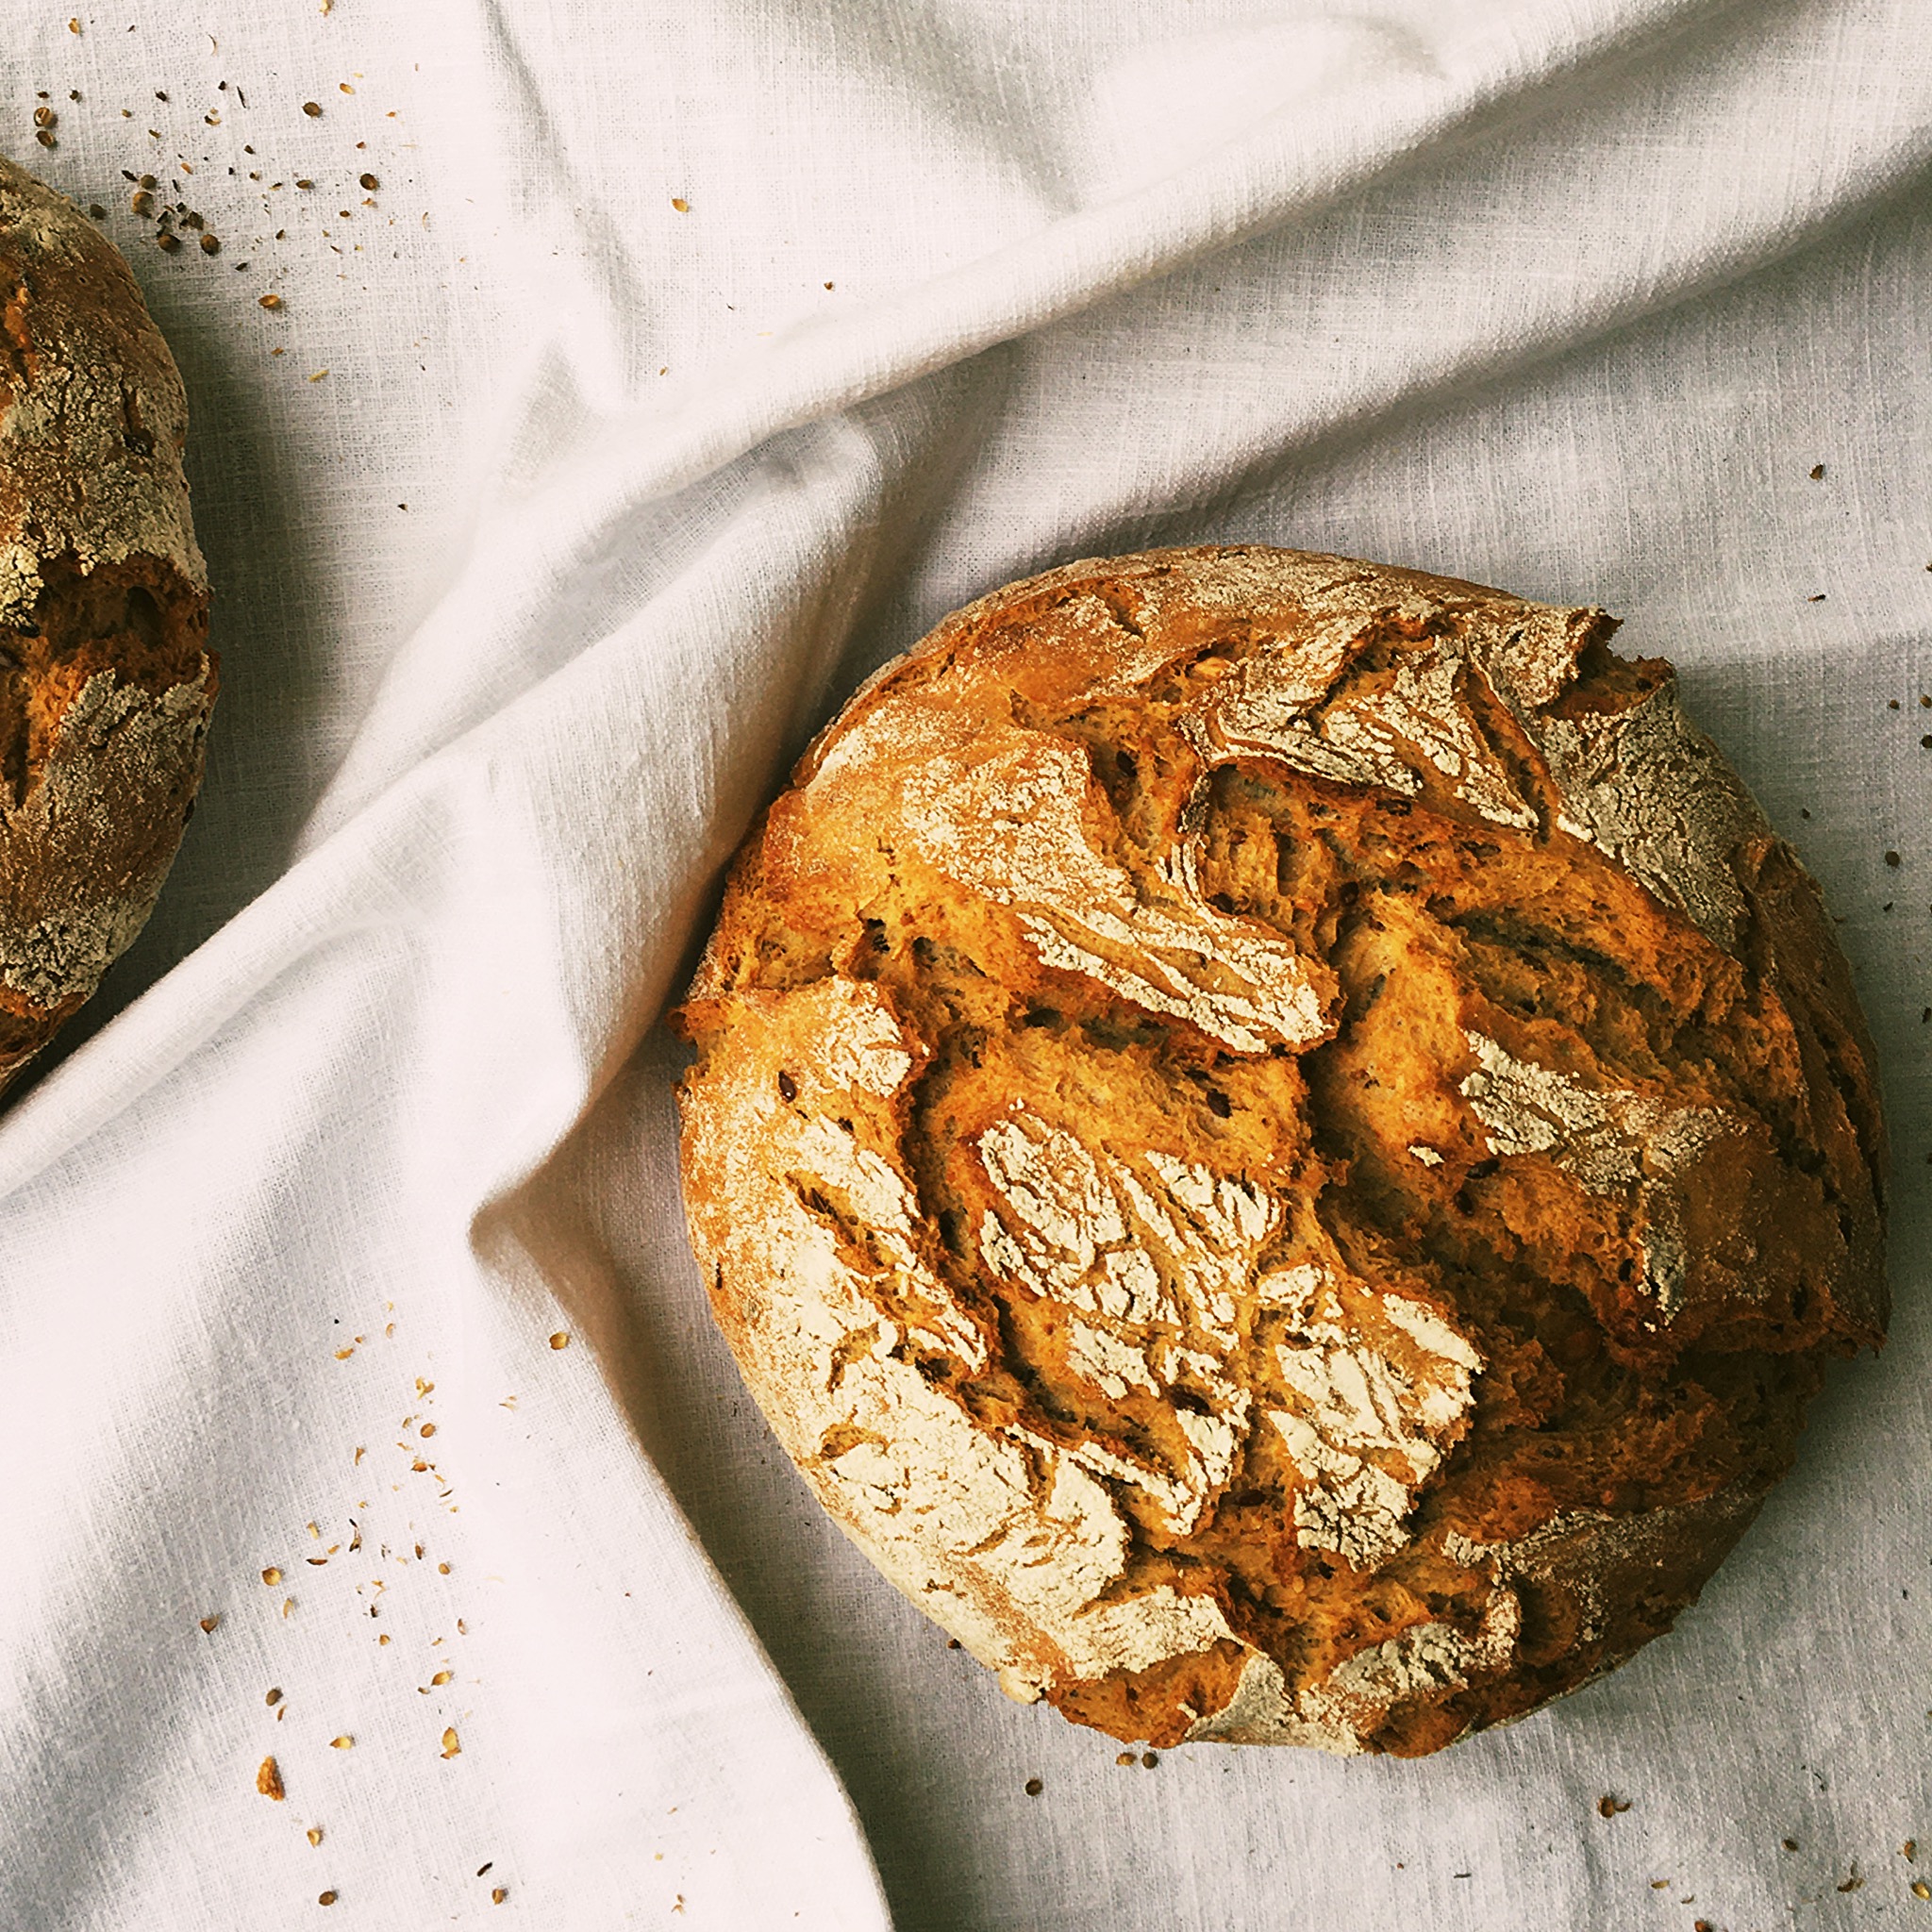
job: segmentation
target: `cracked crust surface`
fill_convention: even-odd
[[[1076,562],[969,606],[868,685],[813,747],[736,858],[719,924],[677,1024],[698,1050],[681,1091],[687,1212],[719,1321],[767,1418],[823,1504],[883,1573],[1022,1696],[1132,1740],[1221,1740],[1421,1754],[1580,1686],[1672,1624],[1783,1474],[1825,1358],[1881,1340],[1883,1139],[1865,1029],[1815,888],[1707,741],[1683,719],[1668,664],[1616,657],[1607,616],[1349,560],[1245,545]]]
[[[200,778],[217,667],[208,650],[206,569],[192,535],[181,455],[186,434],[186,401],[175,364],[121,257],[74,207],[14,165],[0,158],[0,1087],[20,1069],[83,1002],[145,922],[173,859]]]

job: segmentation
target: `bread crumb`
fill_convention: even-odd
[[[1600,1816],[1606,1819],[1609,1819],[1631,1808],[1630,1801],[1618,1799],[1611,1794],[1606,1793],[1599,1800],[1596,1807]]]
[[[491,1901],[492,1905],[501,1905],[508,1895],[507,1887],[495,1887],[491,1893]]]
[[[571,1339],[568,1331],[558,1331],[549,1336],[549,1346],[554,1350],[562,1350],[568,1346]]]
[[[285,1800],[285,1790],[275,1758],[270,1755],[262,1760],[258,1772],[257,1782],[257,1792],[277,1802]]]
[[[340,1750],[353,1748],[354,1740],[353,1737],[347,1734],[339,1735],[331,1740],[331,1747]]]
[[[447,1727],[441,1735],[441,1756],[445,1760],[459,1755],[461,1749],[457,1730],[453,1727]]]

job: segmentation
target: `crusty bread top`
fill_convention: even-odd
[[[0,300],[4,300],[5,354],[0,357],[0,631],[29,621],[52,563],[70,557],[83,573],[136,558],[162,559],[196,589],[207,590],[206,566],[193,536],[181,461],[187,428],[186,400],[177,369],[118,250],[68,201],[0,156]]]
[[[25,1063],[85,998],[145,922],[175,853],[199,779],[217,670],[207,644],[208,576],[192,527],[182,458],[187,413],[179,373],[120,255],[68,201],[0,158],[0,1085]]]
[[[1350,560],[1234,545],[1082,561],[981,599],[871,682],[816,743],[741,852],[681,1024],[700,1051],[683,1090],[688,1213],[719,1314],[756,1396],[821,1499],[887,1574],[1019,1690],[1120,1734],[1424,1751],[1572,1688],[1669,1625],[1785,1466],[1823,1355],[1878,1340],[1886,1318],[1879,1211],[1885,1157],[1867,1040],[1815,890],[1709,742],[1682,718],[1668,665],[1611,654],[1607,616]]]

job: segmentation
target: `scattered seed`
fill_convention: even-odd
[[[1799,1843],[1795,1839],[1787,1837],[1781,1840],[1782,1848],[1789,1852],[1796,1852],[1799,1848]]]
[[[507,1887],[495,1887],[491,1893],[491,1901],[492,1905],[499,1905],[505,1902],[508,1895]]]
[[[1027,1778],[1024,1787],[1024,1793],[1029,1796],[1039,1796],[1043,1790],[1043,1782],[1039,1776]]]
[[[684,198],[675,197],[670,201],[674,210],[683,213],[690,211],[690,202]]]
[[[1156,1767],[1159,1760],[1158,1755],[1152,1751],[1148,1751],[1142,1754],[1141,1761],[1143,1768],[1152,1769]]]
[[[353,1737],[347,1734],[341,1734],[331,1740],[331,1747],[340,1750],[353,1748],[354,1741]]]
[[[1884,860],[1888,867],[1898,868],[1902,863],[1902,856],[1897,850],[1887,850],[1884,855]]]
[[[275,1758],[271,1755],[263,1759],[258,1771],[257,1787],[258,1792],[276,1802],[285,1800],[285,1790]]]
[[[319,1846],[323,1840],[324,1835],[323,1828],[318,1826],[311,1826],[307,1831],[306,1836],[308,1843],[313,1847]]]
[[[218,1626],[221,1621],[220,1613],[212,1613],[199,1620],[199,1626],[203,1632],[211,1634]]]
[[[562,1350],[568,1346],[571,1339],[567,1331],[558,1331],[549,1336],[549,1346],[554,1350]]]
[[[172,254],[179,250],[182,244],[179,237],[172,233],[164,232],[157,237],[157,245],[164,252]]]
[[[283,1695],[282,1691],[278,1687],[270,1689],[265,1694],[265,1702],[268,1707],[273,1707],[281,1702]]]
[[[1822,480],[1825,474],[1825,466],[1822,462],[1813,466],[1808,473],[1809,479],[1815,481]]]
[[[258,306],[268,310],[278,310],[285,305],[281,294],[270,292],[258,298]],[[359,1447],[356,1452],[358,1462],[364,1452]]]
[[[1630,1801],[1621,1801],[1607,1792],[1598,1801],[1597,1809],[1600,1815],[1607,1820],[1631,1808]]]
[[[332,1906],[336,1901],[338,1895],[334,1890],[327,1890],[319,1894],[318,1904],[325,1907]]]
[[[450,1682],[453,1673],[446,1669],[434,1674],[431,1679],[432,1686],[440,1686]]]
[[[374,192],[379,188],[379,178],[372,173],[364,173],[359,177],[359,184],[365,191]]]
[[[461,1749],[457,1730],[453,1727],[447,1727],[441,1735],[441,1756],[445,1760],[459,1755]]]
[[[57,115],[51,108],[43,105],[35,108],[32,119],[37,127],[50,127],[56,125]]]
[[[304,114],[311,118],[318,118],[322,115],[324,110],[319,103],[311,101],[302,104],[302,110]]]
[[[1913,1880],[1909,1888],[1914,1896],[1922,1900],[1932,1899],[1932,1886],[1923,1879]]]
[[[1116,1765],[1123,1767],[1131,1767],[1137,1763],[1137,1755],[1131,1751],[1125,1751],[1117,1755]]]
[[[282,1574],[278,1568],[272,1566],[264,1569],[261,1573],[262,1581],[266,1586],[273,1587],[282,1581]]]

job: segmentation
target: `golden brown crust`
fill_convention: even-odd
[[[1022,1694],[1126,1738],[1291,1742],[1418,1754],[1574,1688],[1670,1626],[1785,1470],[1824,1357],[1878,1341],[1886,1320],[1879,1208],[1885,1157],[1867,1039],[1814,888],[1711,746],[1682,719],[1668,665],[1615,658],[1607,617],[1357,561],[1236,545],[1084,561],[983,598],[869,684],[814,745],[742,850],[680,1024],[699,1051],[682,1091],[687,1209],[720,1321],[769,1420],[825,1507],[885,1573]]]
[[[217,667],[207,648],[206,571],[192,535],[181,458],[187,421],[180,377],[121,257],[67,201],[0,158],[0,1086],[19,1069],[85,999],[144,923],[170,866],[199,781]]]

